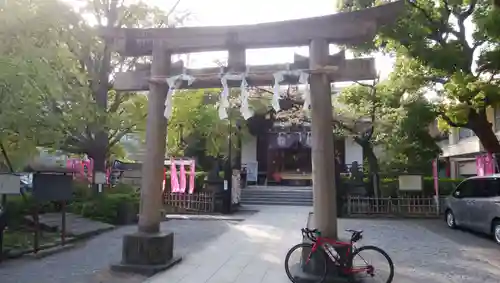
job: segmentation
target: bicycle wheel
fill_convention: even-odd
[[[309,282],[320,283],[325,280],[327,273],[327,257],[323,249],[319,248],[313,253],[311,254],[313,245],[309,243],[302,243],[296,245],[289,250],[285,258],[285,270],[288,277],[293,283],[304,282],[300,280],[306,279]]]
[[[394,265],[392,260],[386,252],[379,248],[374,246],[363,246],[355,251],[352,256],[352,273],[356,278],[363,279],[362,282],[372,282],[391,283],[394,276]]]

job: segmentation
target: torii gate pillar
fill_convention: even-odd
[[[337,238],[336,184],[335,179],[334,145],[332,125],[333,113],[331,95],[331,82],[328,74],[313,72],[310,77],[311,101],[312,160],[313,200],[313,209],[314,215],[313,222],[313,226],[322,232],[324,236]],[[329,47],[328,41],[321,39],[313,39],[310,44],[310,70],[322,68],[328,65]]]
[[[148,96],[148,111],[146,131],[146,146],[147,150],[142,165],[142,176],[140,206],[138,232],[127,235],[123,238],[122,262],[112,266],[112,270],[139,273],[149,276],[168,268],[179,262],[181,258],[175,257],[173,252],[174,244],[174,234],[162,232],[160,228],[162,203],[162,190],[166,147],[167,121],[164,116],[165,102],[169,86],[164,83],[150,82],[150,90]],[[171,63],[171,53],[166,51],[159,42],[155,42],[153,53],[153,62],[151,68],[151,77],[168,77]]]

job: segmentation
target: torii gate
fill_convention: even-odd
[[[275,72],[286,70],[300,70],[309,74],[312,133],[313,197],[314,225],[326,236],[337,237],[336,192],[334,170],[333,147],[331,82],[375,79],[374,59],[361,59],[345,60],[344,53],[329,56],[329,44],[356,44],[372,40],[380,26],[392,23],[403,9],[404,0],[368,9],[326,16],[279,22],[237,26],[131,29],[102,30],[102,36],[113,38],[115,50],[125,56],[143,56],[152,54],[153,60],[151,65],[132,72],[117,74],[115,90],[149,90],[146,138],[146,152],[142,169],[141,197],[138,232],[124,237],[122,263],[113,267],[117,270],[125,270],[150,274],[167,268],[181,259],[173,256],[173,234],[162,233],[160,229],[162,201],[161,197],[166,140],[167,120],[164,116],[165,102],[169,88],[166,78],[180,74],[187,74],[197,78],[192,84],[182,83],[179,88],[216,88],[221,86],[221,70],[217,68],[191,70],[183,68],[182,63],[171,64],[171,55],[205,51],[228,50],[228,66],[222,69],[223,73],[244,73],[249,85],[273,85]],[[299,57],[290,65],[246,66],[245,51],[249,48],[287,47],[309,45],[311,58]],[[299,76],[289,75],[280,84],[297,84]],[[230,80],[229,87],[240,87],[240,82]]]

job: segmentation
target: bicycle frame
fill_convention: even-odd
[[[326,252],[331,261],[339,267],[341,267],[341,271],[345,274],[351,275],[364,272],[373,273],[373,266],[359,267],[352,267],[352,261],[351,256],[356,251],[356,247],[352,241],[348,242],[339,241],[323,237],[318,237],[314,243],[311,251],[306,262],[306,265],[311,258],[312,254],[317,251],[320,247]],[[346,258],[348,262],[348,265],[342,263],[340,258],[331,253],[331,251],[325,247],[325,244],[329,244],[336,249],[336,247],[342,247],[347,248]]]

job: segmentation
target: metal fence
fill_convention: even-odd
[[[439,207],[436,203],[436,199],[432,197],[412,196],[392,198],[391,197],[383,198],[348,196],[347,199],[347,212],[348,216],[382,216],[405,217],[439,217],[443,212],[443,198],[439,199]]]
[[[203,192],[191,194],[183,193],[174,193],[171,192],[164,194],[164,204],[180,210],[196,212],[213,212],[215,204],[215,198],[213,193],[207,192]]]

